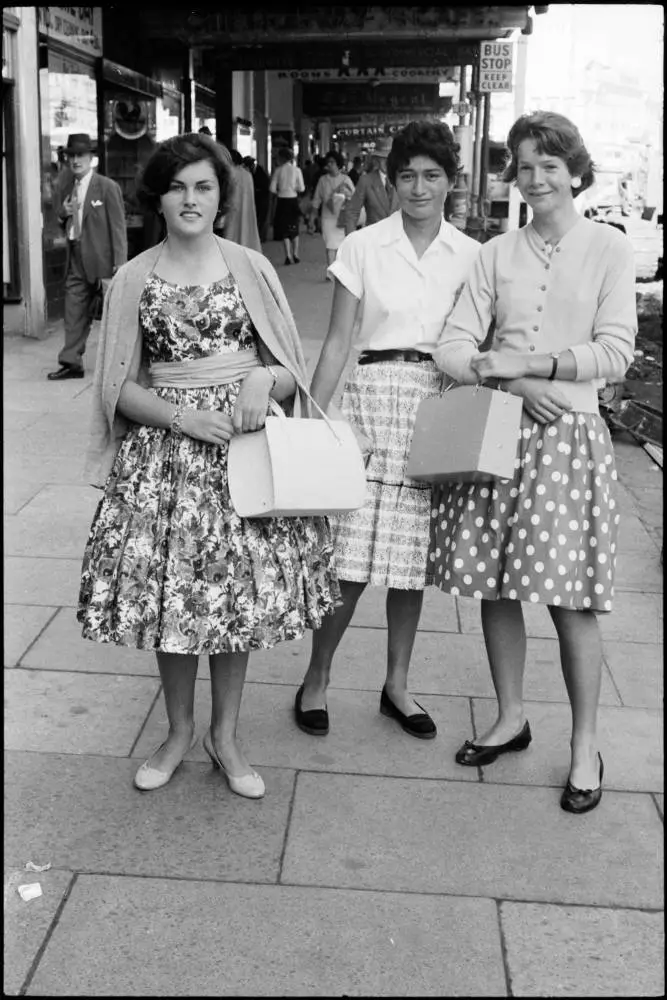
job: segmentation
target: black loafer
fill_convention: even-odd
[[[584,790],[578,789],[571,785],[569,779],[562,794],[560,802],[561,808],[566,811],[577,814],[583,813],[593,809],[600,803],[602,792],[602,782],[604,770],[603,760],[598,752],[600,767],[600,783],[597,789],[588,789]]]
[[[437,728],[431,717],[424,711],[422,706],[417,703],[422,712],[408,716],[402,713],[392,702],[383,687],[381,694],[380,709],[381,714],[396,719],[405,731],[416,738],[425,739],[433,739],[437,733]]]
[[[294,708],[296,724],[303,731],[311,735],[324,736],[328,734],[329,730],[329,719],[327,709],[319,709],[303,711],[301,707],[301,702],[303,691],[303,686],[302,684],[296,695]]]
[[[468,766],[481,766],[494,762],[498,756],[508,752],[525,750],[528,746],[532,739],[529,723],[526,721],[520,733],[508,742],[495,746],[485,746],[477,745],[471,741],[466,741],[456,754],[455,759],[457,763]]]
[[[73,367],[66,365],[62,365],[57,371],[49,373],[47,376],[47,380],[60,380],[85,377],[83,368]]]

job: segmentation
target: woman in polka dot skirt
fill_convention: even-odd
[[[581,217],[573,198],[594,182],[593,164],[577,129],[566,117],[546,111],[520,117],[508,135],[511,159],[506,172],[534,212],[531,224],[485,243],[433,355],[440,368],[461,383],[485,382],[523,397],[523,413],[513,479],[481,483],[450,483],[435,489],[432,508],[431,557],[437,585],[448,594],[480,598],[484,636],[498,702],[498,718],[476,743],[468,740],[455,756],[458,763],[475,767],[493,762],[502,753],[525,749],[532,739],[521,696],[527,642],[521,601],[547,604],[558,635],[562,668],[572,710],[571,767],[560,805],[569,812],[586,812],[600,802],[603,766],[595,735],[603,655],[596,613],[611,612],[619,516],[615,494],[616,474],[611,437],[598,409],[598,388],[607,380],[621,380],[632,359],[636,332],[634,255],[629,239],[614,228]],[[478,352],[493,321],[496,326],[491,350]]]

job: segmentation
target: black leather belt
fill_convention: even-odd
[[[412,349],[403,350],[395,349],[387,350],[368,350],[361,353],[358,360],[358,364],[362,365],[372,363],[395,361],[413,362],[424,362],[432,360],[431,355]]]

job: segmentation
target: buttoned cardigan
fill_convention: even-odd
[[[142,338],[139,316],[139,303],[148,276],[154,268],[162,248],[161,243],[134,258],[119,269],[109,286],[103,311],[92,391],[91,428],[85,466],[85,479],[94,486],[103,488],[122,440],[131,424],[117,409],[121,388],[128,379],[150,389],[151,379],[142,354]],[[288,302],[274,268],[263,255],[227,240],[214,237],[229,268],[238,285],[241,296],[260,340],[278,362],[293,374],[298,386],[293,405],[294,416],[310,414],[309,400],[304,391],[308,378],[302,346]]]
[[[637,325],[634,250],[629,237],[610,226],[581,217],[551,251],[531,224],[497,237],[482,246],[457,303],[448,318],[433,355],[438,366],[458,382],[472,384],[479,380],[469,361],[487,337],[492,321],[496,321],[492,347],[500,351],[559,353],[569,350],[577,363],[575,381],[557,380],[558,387],[578,411],[598,412],[597,390],[606,381],[621,381],[633,357]]]

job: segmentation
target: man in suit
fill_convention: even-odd
[[[359,178],[354,193],[341,212],[340,224],[344,225],[346,236],[357,228],[362,208],[366,210],[366,225],[370,225],[387,217],[399,208],[399,204],[395,189],[389,180],[386,171],[387,157],[391,148],[392,139],[381,139],[371,155],[369,170]]]
[[[65,286],[65,344],[58,356],[60,368],[46,376],[50,381],[84,377],[83,357],[92,322],[92,308],[102,280],[109,279],[127,259],[127,239],[124,206],[120,187],[115,181],[95,173],[92,168],[93,146],[89,134],[71,134],[65,149],[72,176],[64,189],[59,219],[67,235],[67,252]]]

